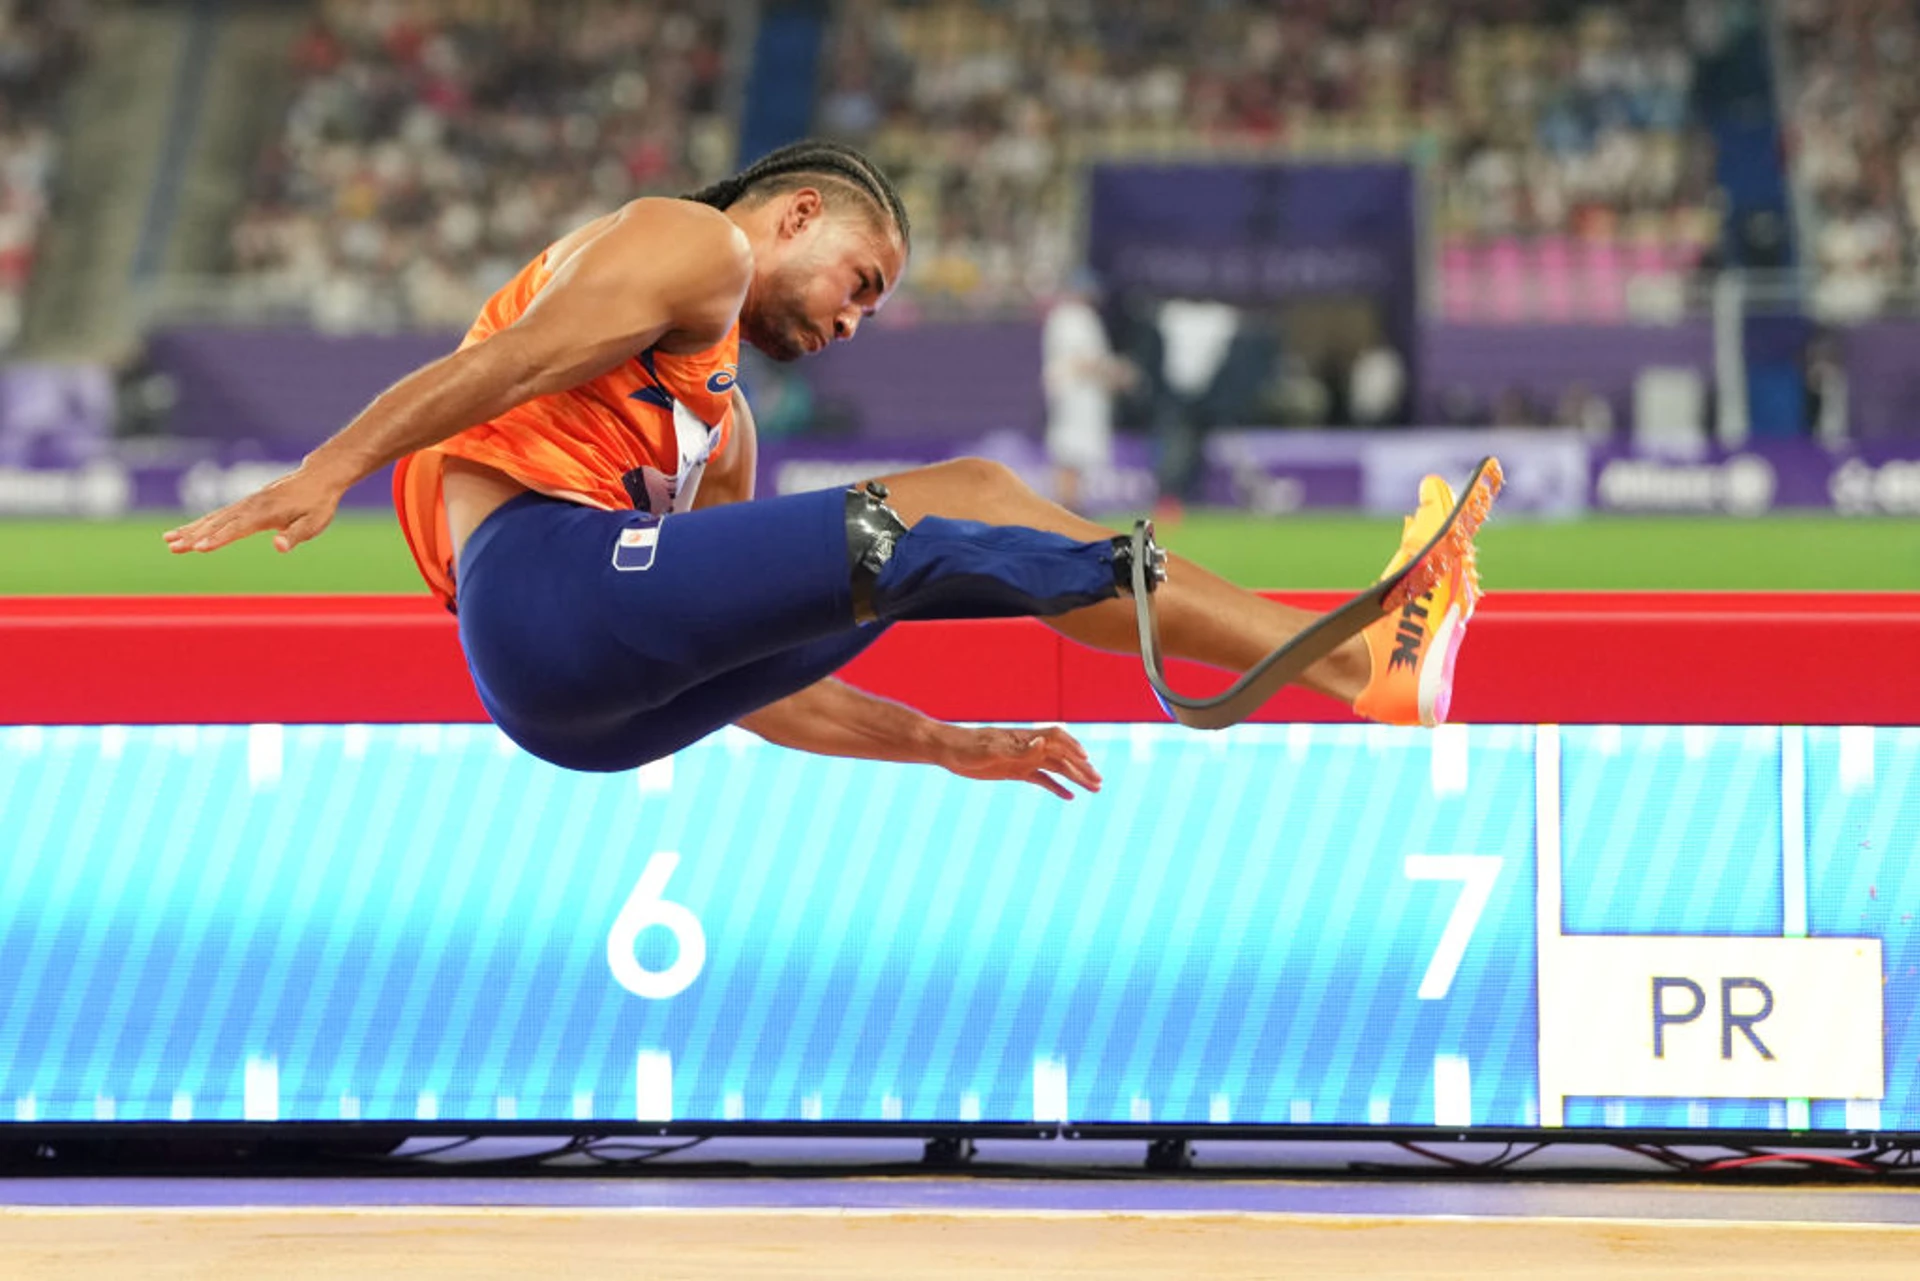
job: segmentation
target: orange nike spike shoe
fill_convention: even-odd
[[[1473,538],[1498,492],[1501,477],[1497,466],[1489,468],[1452,529],[1413,576],[1406,602],[1363,632],[1371,663],[1371,677],[1353,706],[1360,715],[1385,724],[1434,726],[1446,722],[1449,713],[1455,664],[1469,619],[1481,595]],[[1390,575],[1406,564],[1444,525],[1456,502],[1452,489],[1442,477],[1431,474],[1421,481],[1418,508],[1404,523],[1401,544],[1384,573]]]

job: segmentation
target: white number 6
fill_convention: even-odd
[[[607,941],[607,960],[616,982],[634,994],[647,999],[667,999],[681,992],[694,982],[704,965],[707,944],[699,920],[686,905],[665,900],[661,894],[680,861],[676,852],[658,852],[652,856],[615,920]],[[645,969],[637,957],[637,945],[642,932],[653,927],[665,928],[673,934],[677,951],[674,962],[663,971]]]

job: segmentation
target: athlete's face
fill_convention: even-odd
[[[786,361],[819,351],[832,341],[852,338],[865,318],[875,313],[890,295],[905,266],[906,253],[890,223],[874,218],[856,202],[829,209],[810,188],[793,193],[771,248],[756,256],[756,276],[740,318],[744,337],[772,359]]]

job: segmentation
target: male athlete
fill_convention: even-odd
[[[811,141],[773,152],[736,176],[683,199],[641,198],[562,237],[490,299],[459,349],[403,378],[283,479],[165,535],[173,552],[209,551],[267,529],[282,552],[322,533],[347,488],[391,462],[400,524],[428,585],[458,616],[461,639],[482,703],[509,738],[548,762],[585,771],[632,769],[734,722],[772,742],[825,755],[938,764],[967,778],[1025,780],[1071,799],[1063,780],[1096,791],[1101,780],[1080,744],[1064,731],[953,727],[831,679],[894,620],[1031,614],[1092,647],[1138,653],[1127,541],[1038,497],[1001,465],[964,458],[852,487],[754,501],[754,421],[734,378],[741,339],[784,361],[852,337],[901,280],[909,252],[909,219],[888,179],[854,149]],[[1438,585],[1424,598],[1310,669],[1305,683],[1382,722],[1435,724],[1446,717],[1453,655],[1479,593],[1469,545],[1464,556],[1444,549]],[[1313,620],[1179,561],[1154,591],[1166,653],[1242,672]],[[1429,476],[1391,569],[1423,545],[1453,503],[1445,482]]]

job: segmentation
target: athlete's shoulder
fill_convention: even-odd
[[[674,327],[685,341],[702,346],[721,340],[735,324],[752,278],[753,256],[746,235],[724,212],[696,202],[669,198],[642,198],[629,203],[620,212],[621,233],[632,250],[629,259],[653,265],[655,284],[675,320]],[[671,246],[671,253],[661,253],[662,246]]]
[[[677,257],[700,264],[705,271],[736,278],[743,288],[751,273],[752,257],[749,241],[739,226],[722,211],[696,201],[665,197],[639,197],[620,209],[616,219],[624,235],[653,242],[672,241]]]
[[[666,331],[703,346],[719,340],[734,324],[751,280],[752,259],[744,237],[726,214],[692,202],[658,198],[633,201],[560,240],[546,255],[552,281],[529,314],[551,307],[562,293],[585,313],[620,327],[635,322],[642,330]]]

